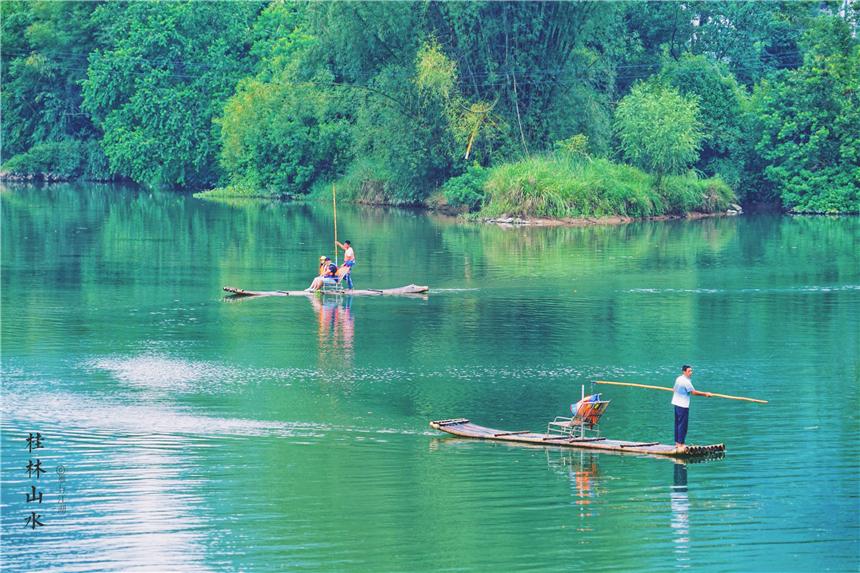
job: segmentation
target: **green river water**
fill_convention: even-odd
[[[2,187],[2,551],[3,571],[184,571],[500,572],[513,571],[858,571],[860,550],[860,219],[757,216],[576,228],[499,228],[393,209],[338,206],[338,237],[355,243],[355,288],[389,288],[414,283],[432,287],[427,297],[223,298],[224,284],[257,290],[302,289],[311,281],[320,254],[333,254],[331,206],[268,202],[222,203],[120,187],[59,185]],[[429,429],[429,420],[456,417],[507,430],[541,430],[598,378],[670,386],[683,362],[694,365],[693,383],[701,390],[768,399],[768,405],[695,397],[688,443],[727,443],[725,458],[684,465],[665,459],[455,439]],[[672,412],[668,392],[598,386],[612,402],[600,426],[608,437],[672,443]],[[28,452],[27,437],[38,432],[43,446]],[[38,460],[46,473],[26,469]]]

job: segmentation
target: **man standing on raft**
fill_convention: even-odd
[[[353,288],[351,277],[351,272],[352,268],[355,263],[355,256],[354,251],[351,245],[351,241],[347,240],[342,243],[336,241],[337,246],[345,251],[343,267],[347,268],[344,275],[349,290]]]
[[[691,394],[696,394],[711,397],[711,393],[696,391],[691,382],[691,378],[693,371],[691,366],[687,365],[682,365],[682,374],[676,378],[673,388],[673,397],[671,402],[674,406],[675,416],[675,447],[677,452],[682,453],[686,451],[685,440],[688,427],[690,399]]]

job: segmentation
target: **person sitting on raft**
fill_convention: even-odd
[[[332,263],[329,257],[323,257],[323,262],[320,266],[321,274],[313,279],[311,285],[304,291],[313,291],[321,289],[324,284],[328,284],[335,285],[339,280],[338,267]]]
[[[325,276],[328,271],[328,267],[331,261],[329,257],[325,256],[320,256],[319,261],[318,271],[317,275],[310,285],[305,291],[317,290],[321,287],[322,283],[317,280]],[[318,286],[314,285],[319,282]]]

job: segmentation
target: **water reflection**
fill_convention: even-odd
[[[593,517],[596,513],[592,507],[592,501],[601,494],[598,485],[598,454],[582,451],[572,451],[562,450],[554,451],[547,449],[547,461],[549,466],[570,479],[571,488],[575,498],[574,504],[578,506],[580,519]],[[590,529],[581,526],[578,530]]]
[[[678,568],[690,568],[689,548],[690,536],[689,513],[690,506],[687,483],[687,464],[680,461],[674,464],[674,473],[673,484],[670,495],[671,519],[670,523],[673,533],[674,551]]]
[[[314,296],[309,299],[317,317],[318,325],[318,343],[319,361],[323,362],[338,355],[338,366],[351,366],[353,362],[354,348],[354,319],[351,310],[353,296]]]
[[[144,447],[137,447],[116,454],[109,464],[109,469],[103,471],[104,489],[97,483],[86,495],[91,500],[100,495],[105,496],[100,508],[104,513],[100,520],[111,539],[110,543],[93,542],[94,548],[103,560],[120,568],[146,563],[155,570],[205,571],[206,544],[204,498],[197,494],[203,481],[192,477],[199,472],[192,461],[195,457],[187,451],[183,452],[181,464],[177,462],[175,454]],[[176,439],[175,449],[181,448],[181,438]]]

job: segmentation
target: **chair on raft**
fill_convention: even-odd
[[[583,398],[571,406],[572,417],[557,416],[553,421],[548,423],[547,433],[579,439],[599,437],[598,423],[611,401],[601,399],[601,393],[584,396],[583,388]]]
[[[321,290],[323,293],[340,294],[353,289],[353,284],[351,278],[351,267],[347,266],[342,266],[335,277],[328,277],[324,278]]]

